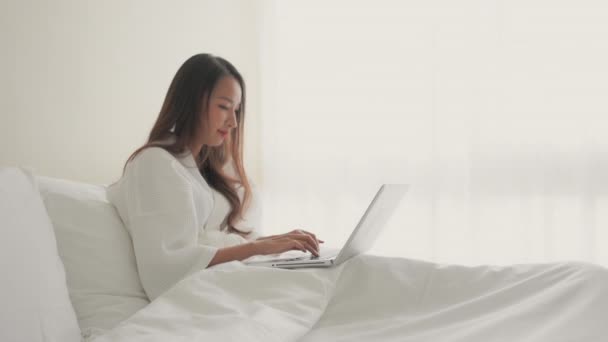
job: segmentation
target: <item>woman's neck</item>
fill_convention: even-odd
[[[200,153],[201,151],[203,146],[201,145],[190,144],[189,148],[196,163],[197,162],[198,164],[199,160]]]

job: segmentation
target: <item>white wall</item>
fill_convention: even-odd
[[[157,115],[172,77],[183,62],[193,54],[204,52],[214,53],[230,60],[242,73],[248,85],[247,158],[251,175],[256,179],[258,171],[253,163],[257,156],[258,107],[258,22],[253,3],[246,0],[212,1],[68,1],[27,1],[3,0],[0,5],[0,76],[0,166],[17,165],[31,167],[36,174],[99,183],[110,183],[119,177],[125,161],[132,151],[143,143]]]

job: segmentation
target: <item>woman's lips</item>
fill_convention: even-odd
[[[218,130],[218,131],[223,137],[227,136],[228,132],[226,131]]]

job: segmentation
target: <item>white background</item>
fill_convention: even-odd
[[[242,71],[249,87],[246,158],[249,172],[265,198],[263,228],[268,234],[298,227],[310,229],[335,246],[343,243],[381,182],[411,183],[411,191],[376,245],[373,253],[464,264],[539,262],[570,259],[608,264],[608,80],[608,6],[600,1],[160,1],[2,1],[1,9],[0,160],[0,164],[30,166],[38,174],[107,184],[117,178],[128,155],[145,141],[175,71],[192,53],[209,52],[228,58]]]

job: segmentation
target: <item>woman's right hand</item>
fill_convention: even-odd
[[[269,254],[277,254],[292,250],[299,250],[303,252],[309,252],[315,256],[319,256],[319,242],[323,241],[318,240],[311,233],[305,234],[300,230],[297,230],[286,234],[261,238],[253,242],[256,250],[256,254],[266,255]]]
[[[299,250],[303,252],[309,251],[315,256],[319,256],[319,244],[324,242],[316,238],[315,234],[302,230],[298,229],[285,234],[263,237],[245,244],[237,245],[229,247],[220,248],[210,262],[207,267],[230,261],[239,260],[244,260],[255,255],[277,254],[292,250]]]

